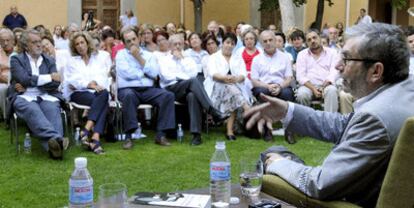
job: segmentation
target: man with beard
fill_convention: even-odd
[[[244,114],[251,117],[247,124],[248,128],[258,121],[260,127],[281,120],[287,129],[298,133],[335,144],[332,150],[320,166],[312,167],[299,162],[298,158],[291,154],[287,157],[279,151],[263,155],[266,173],[276,175],[309,197],[321,200],[345,200],[359,205],[363,207],[374,207],[376,203],[396,139],[405,120],[409,117],[414,116],[414,80],[408,75],[409,59],[409,52],[405,37],[398,26],[380,23],[360,24],[348,29],[345,34],[346,42],[341,52],[341,60],[335,65],[344,81],[345,90],[349,92],[357,99],[354,103],[355,113],[344,115],[328,112],[316,111],[311,108],[262,95],[267,102],[249,110]],[[296,201],[293,196],[288,202]]]
[[[62,95],[58,90],[61,78],[56,68],[56,64],[54,59],[42,53],[42,47],[40,33],[33,29],[23,32],[19,42],[22,52],[10,58],[10,65],[11,79],[8,91],[9,109],[9,113],[15,112],[19,118],[23,118],[33,135],[39,138],[44,149],[48,151],[53,159],[62,159],[64,150],[68,148],[68,139],[63,137],[63,129],[60,104],[64,100]]]
[[[306,41],[308,48],[300,52],[296,62],[297,80],[301,86],[298,89],[297,96],[297,100],[300,104],[308,106],[311,104],[312,99],[323,99],[324,103],[324,110],[330,112],[338,112],[338,94],[336,86],[334,84],[338,74],[335,65],[339,59],[336,51],[322,46],[320,37],[317,31],[311,30],[306,35]]]

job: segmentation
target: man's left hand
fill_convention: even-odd
[[[267,169],[268,166],[272,163],[279,160],[284,159],[284,157],[277,153],[270,153],[266,154],[265,168]],[[266,171],[265,169],[264,171]]]

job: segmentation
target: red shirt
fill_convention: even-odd
[[[248,54],[246,49],[244,49],[242,55],[242,57],[245,63],[248,76],[249,80],[250,78],[251,66],[253,58],[260,53],[259,50],[256,50],[252,55]]]

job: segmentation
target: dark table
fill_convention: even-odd
[[[241,194],[240,184],[233,184],[231,187],[231,196],[233,197],[237,197],[240,199],[240,203],[235,205],[231,205],[230,208],[247,208],[248,206],[248,200],[244,197]],[[289,204],[275,198],[262,192],[260,194],[260,198],[275,201],[281,204],[283,208],[294,208],[294,206],[290,205]],[[190,190],[186,191],[182,191],[182,193],[195,194],[209,194],[210,189],[209,188],[203,188]],[[164,208],[167,206],[138,205],[130,203],[129,204],[129,208]],[[131,197],[128,202],[133,201],[134,197]]]

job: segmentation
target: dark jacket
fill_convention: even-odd
[[[20,54],[10,57],[10,65],[11,79],[7,94],[8,105],[7,103],[8,114],[7,118],[10,118],[10,116],[13,112],[13,104],[18,94],[22,94],[15,91],[15,87],[16,83],[20,83],[26,89],[30,87],[37,87],[41,92],[45,92],[52,96],[58,98],[61,102],[64,102],[64,99],[62,95],[58,90],[60,82],[53,81],[48,83],[41,86],[37,86],[38,76],[32,75],[32,71],[29,59],[25,52]],[[55,61],[52,57],[42,54],[43,60],[39,68],[39,74],[49,74],[57,72]]]

